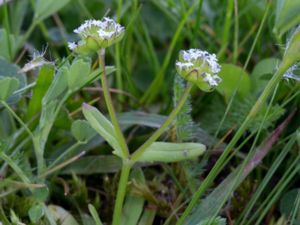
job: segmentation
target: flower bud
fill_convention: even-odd
[[[119,41],[123,38],[125,29],[119,24],[109,18],[105,17],[101,20],[88,20],[83,24],[73,31],[80,36],[81,40],[77,43],[73,42],[68,42],[68,47],[73,51],[80,54],[90,54],[95,52],[102,48],[106,48]]]
[[[185,79],[197,85],[201,90],[206,91],[211,91],[221,82],[221,78],[217,75],[220,70],[220,66],[217,61],[216,54],[209,54],[208,52],[197,49],[191,49],[189,50],[184,50],[180,51],[179,55],[179,59],[176,63],[176,69],[179,74]]]

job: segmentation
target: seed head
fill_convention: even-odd
[[[180,51],[179,55],[179,59],[176,63],[176,69],[179,74],[184,78],[189,81],[195,83],[201,90],[206,91],[211,91],[223,80],[217,75],[220,71],[220,66],[217,61],[216,54],[209,54],[208,52],[197,49],[191,49],[189,50],[184,50]]]

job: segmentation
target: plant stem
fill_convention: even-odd
[[[188,206],[178,221],[176,225],[182,225],[185,220],[192,210],[198,201],[222,169],[224,166],[224,162],[229,154],[245,131],[251,121],[257,114],[275,87],[280,81],[283,75],[287,69],[291,66],[292,62],[284,59],[282,63],[279,67],[277,71],[269,82],[251,110],[242,124],[220,157],[217,161],[212,169],[206,178],[195,193],[190,202]]]
[[[192,84],[188,83],[188,85],[185,90],[181,98],[176,106],[168,117],[164,122],[159,129],[157,129],[155,133],[141,146],[133,153],[131,158],[133,162],[138,160],[143,154],[150,145],[158,139],[165,130],[171,123],[179,112],[189,96],[191,90],[193,86]]]
[[[115,206],[113,216],[113,220],[112,225],[120,225],[121,223],[121,219],[123,204],[125,196],[127,184],[132,164],[126,158],[124,161],[123,159],[123,164],[121,172],[120,180],[119,181],[117,194]]]
[[[103,70],[103,72],[101,76],[101,82],[104,96],[105,100],[108,110],[112,123],[116,133],[117,139],[120,143],[122,149],[123,159],[128,158],[129,156],[129,152],[127,144],[125,138],[123,134],[116,116],[115,110],[113,105],[111,96],[109,90],[108,84],[106,76],[105,61],[105,49],[101,49],[98,53],[99,61],[99,63]]]

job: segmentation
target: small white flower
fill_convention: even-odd
[[[184,61],[186,62],[197,63],[197,61],[201,61],[201,63],[206,63],[210,66],[212,73],[219,73],[220,71],[220,66],[217,61],[216,55],[215,54],[211,54],[206,51],[203,51],[199,49],[191,49],[189,50],[183,50],[179,53],[181,54]]]
[[[288,80],[288,79],[292,79],[295,80],[300,81],[300,63],[296,63],[298,64],[295,64],[288,69],[285,73],[283,77],[284,78]]]
[[[74,50],[77,46],[78,45],[74,42],[68,42],[68,46],[70,50]]]
[[[218,86],[218,85],[222,80],[219,76],[215,75],[212,76],[208,75],[205,73],[205,76],[203,76],[203,80],[207,82],[210,86],[214,87]]]

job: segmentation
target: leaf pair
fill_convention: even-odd
[[[205,150],[205,146],[199,143],[175,143],[159,142],[155,142],[149,146],[142,156],[137,160],[140,162],[152,162],[156,161],[161,162],[175,162],[188,159],[194,158],[200,155],[202,155]],[[122,158],[121,147],[116,137],[114,127],[106,117],[99,111],[96,108],[86,104],[83,104],[83,113],[90,125],[92,127],[109,143],[114,150],[113,153]]]
[[[102,70],[98,69],[91,72],[90,64],[90,60],[86,60],[85,58],[76,58],[70,66],[67,62],[60,68],[55,76],[53,81],[43,99],[43,105],[47,104],[53,100],[60,98],[67,93],[71,94],[78,90],[87,84],[94,81],[101,72]],[[115,70],[114,67],[106,67],[107,74],[111,73]]]

